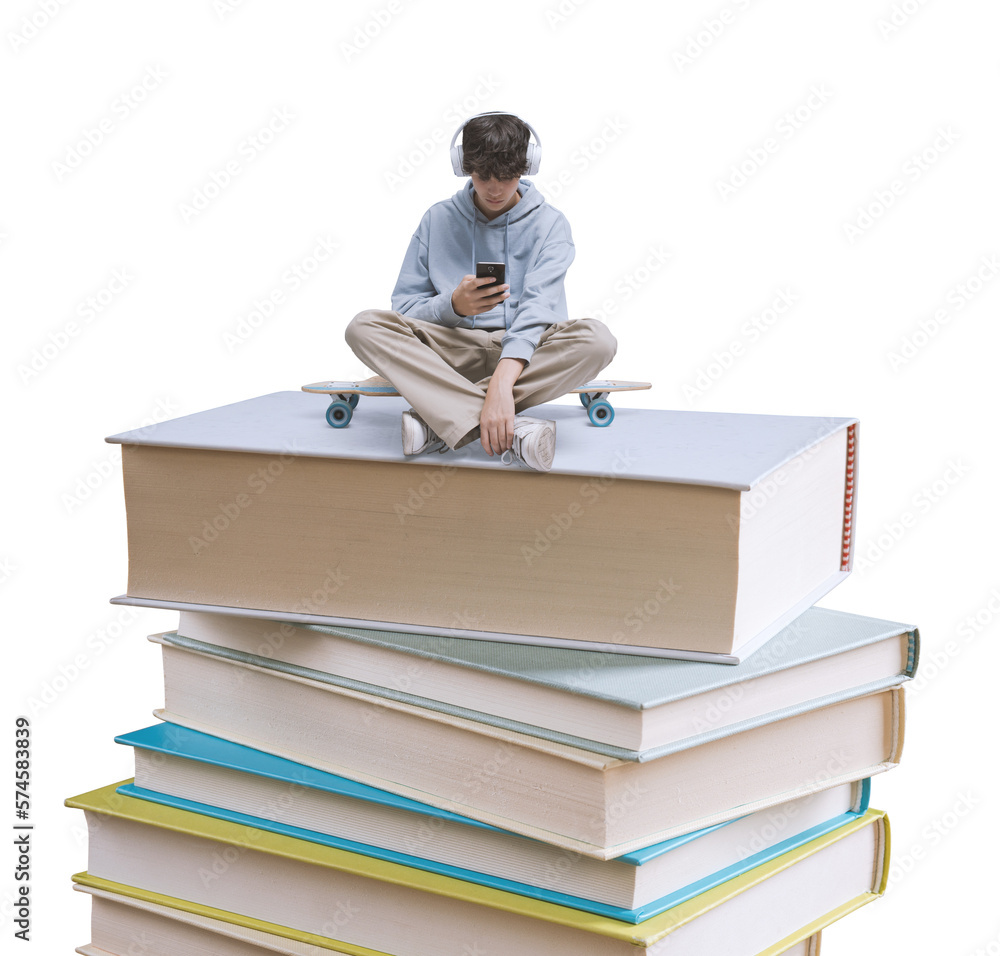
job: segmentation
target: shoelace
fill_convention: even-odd
[[[515,437],[512,441],[512,445],[510,449],[506,450],[501,454],[500,459],[504,465],[519,464],[524,464],[524,460],[520,454],[514,450],[514,444],[519,440]]]
[[[500,459],[504,465],[510,465],[516,463],[521,464],[525,467],[531,469],[522,456],[519,451],[520,445],[527,434],[523,436],[518,436],[515,434],[512,438],[512,443],[511,448],[503,452]]]

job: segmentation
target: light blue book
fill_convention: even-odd
[[[840,701],[900,685],[914,675],[919,651],[919,632],[908,625],[828,609],[810,608],[749,658],[729,668],[714,664],[378,630],[310,625],[195,611],[181,612],[178,632],[162,635],[162,641],[184,648],[410,704],[621,759],[643,762]]]
[[[870,785],[867,779],[821,791],[607,860],[597,860],[260,751],[166,722],[115,738],[135,750],[135,781],[121,786],[118,791],[134,797],[393,862],[632,923],[641,922],[856,819],[867,810]]]
[[[734,808],[758,809],[890,770],[900,762],[905,733],[904,665],[906,642],[899,633],[887,645],[895,659],[888,686],[863,692],[868,683],[849,681],[847,690],[762,712],[720,728],[709,715],[708,727],[651,751],[606,755],[604,744],[547,739],[541,727],[522,732],[483,719],[480,712],[466,716],[340,685],[318,672],[314,675],[263,658],[252,660],[213,645],[194,647],[154,635],[163,657],[164,707],[155,713],[160,719],[332,772],[602,860],[732,818]],[[822,675],[839,672],[840,659],[818,660]],[[716,701],[741,703],[741,687],[731,687]]]

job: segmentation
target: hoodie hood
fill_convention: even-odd
[[[523,219],[545,203],[544,198],[536,187],[528,180],[519,180],[518,191],[521,197],[517,203],[505,213],[490,220],[474,204],[474,188],[470,178],[464,188],[454,194],[450,201],[455,206],[457,213],[472,221],[488,227],[502,223],[506,225]]]
[[[507,329],[503,347],[504,355],[529,360],[544,327],[568,319],[563,279],[575,253],[569,224],[530,181],[521,178],[518,184],[519,200],[509,211],[490,220],[475,205],[471,179],[453,196],[430,207],[412,238],[392,295],[392,309],[406,315],[453,327],[488,330]],[[450,297],[465,275],[475,274],[478,261],[504,262],[510,296],[491,311],[477,316],[460,316],[453,311]]]

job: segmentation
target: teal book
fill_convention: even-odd
[[[182,611],[177,632],[161,636],[170,644],[397,701],[628,760],[645,761],[830,703],[899,685],[914,675],[919,653],[919,633],[913,626],[829,609],[811,608],[740,664],[728,668],[706,663],[367,629],[311,625],[191,611]]]
[[[284,835],[632,923],[642,922],[862,816],[868,808],[869,779],[842,785],[605,860],[588,859],[463,816],[176,725],[160,724],[117,737],[117,741],[135,749],[136,779],[118,787],[118,793]]]

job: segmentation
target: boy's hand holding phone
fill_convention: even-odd
[[[509,297],[509,284],[504,283],[505,268],[503,263],[477,263],[477,275],[466,275],[452,294],[452,306],[457,315],[464,316],[472,316],[482,314],[489,311]]]

